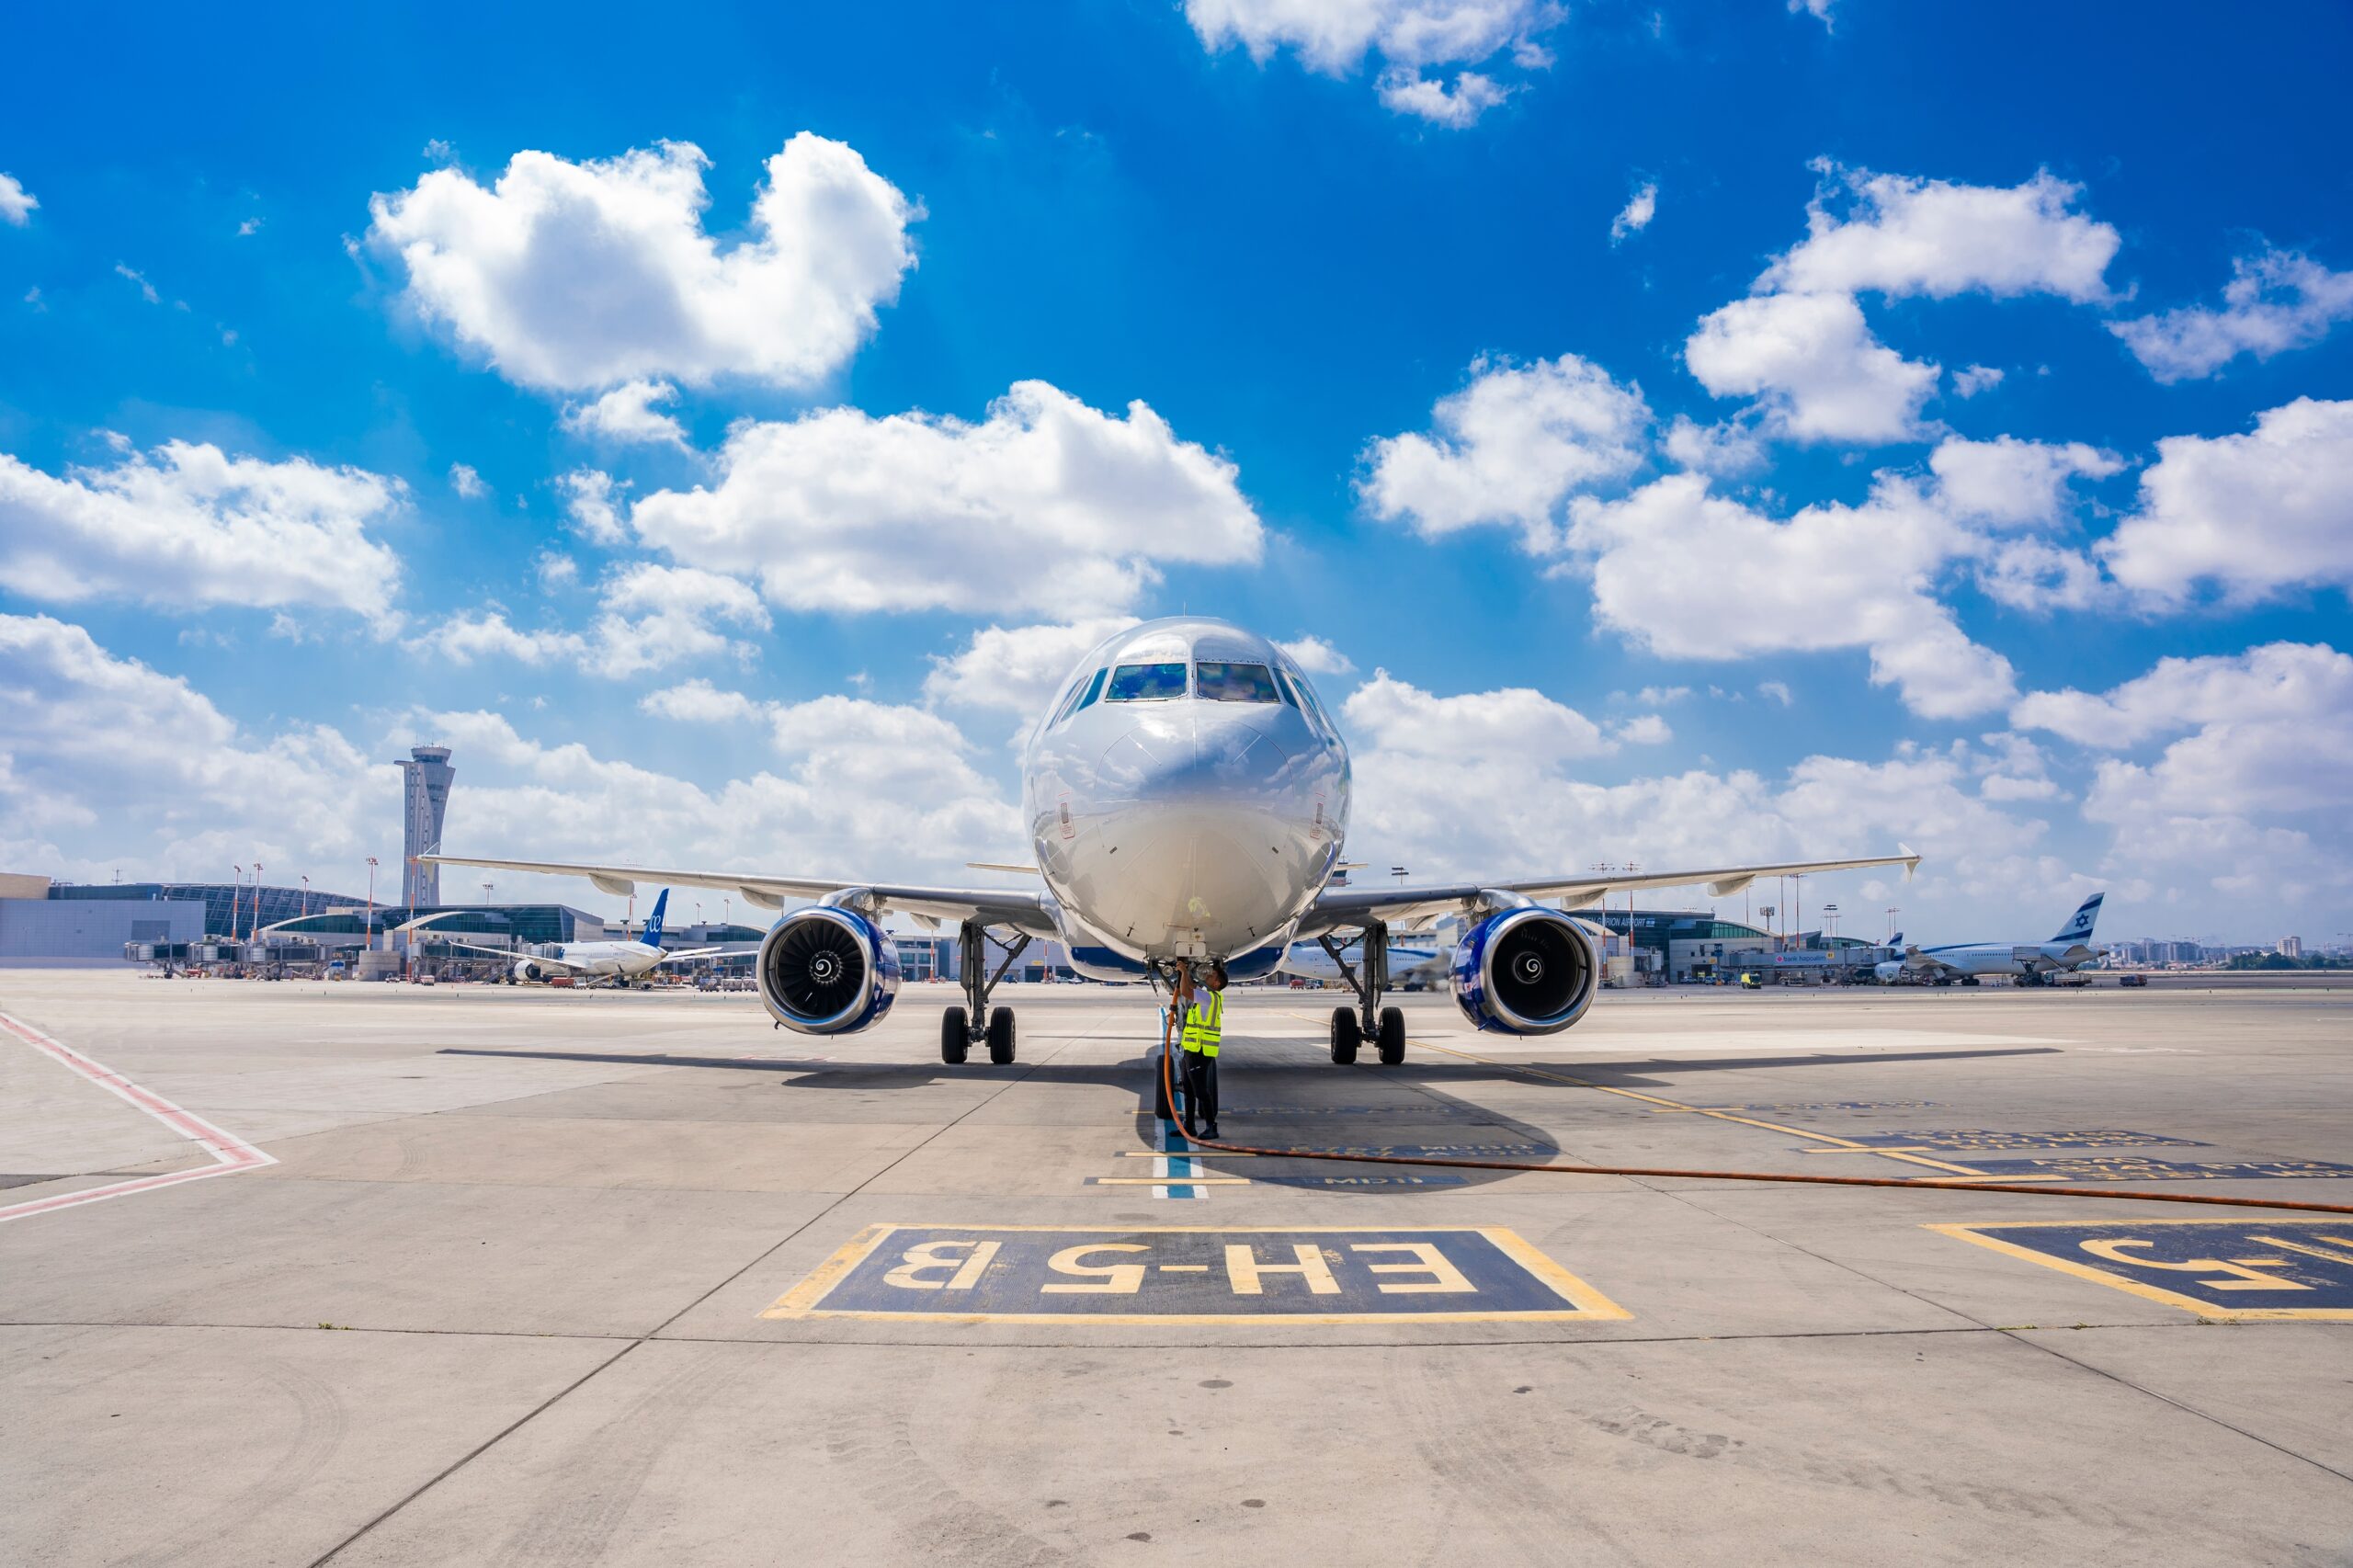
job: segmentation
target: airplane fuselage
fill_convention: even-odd
[[[1134,977],[1154,961],[1183,957],[1222,959],[1238,979],[1271,972],[1298,922],[1331,875],[1346,834],[1351,774],[1345,743],[1294,663],[1269,641],[1220,620],[1186,617],[1149,622],[1108,638],[1077,665],[1025,744],[1023,798],[1033,848],[1076,970],[1097,978]]]
[[[2093,956],[2082,944],[2054,942],[2039,944],[1975,943],[1949,945],[1921,949],[1921,958],[1934,960],[1934,966],[1893,960],[1876,966],[1875,971],[1882,981],[1904,978],[1908,968],[1914,977],[1936,972],[1951,977],[2017,976],[2031,972],[2047,973],[2075,969],[2092,960]]]
[[[663,949],[643,942],[632,940],[576,942],[550,945],[518,960],[518,965],[528,965],[533,956],[563,960],[563,966],[551,969],[551,973],[568,973],[602,978],[635,979],[654,969],[663,958]]]

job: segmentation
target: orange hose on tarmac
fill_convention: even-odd
[[[1198,1149],[1264,1157],[1535,1173],[1600,1175],[1644,1178],[1734,1181],[1915,1190],[1927,1188],[2129,1201],[2204,1205],[2353,1215],[2353,1205],[2107,1188],[1996,1183],[1950,1178],[1882,1178],[1721,1170],[1526,1163],[1435,1156],[1366,1153],[1297,1148],[1273,1149],[1200,1139],[1187,1133],[1188,1142]],[[1164,1092],[1172,1109],[1177,1104],[1169,1051],[1164,1050],[1161,1074]],[[1170,1178],[1170,1185],[1182,1185],[1182,1178]]]

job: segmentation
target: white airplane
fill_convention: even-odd
[[[2104,892],[2087,898],[2050,940],[2040,944],[1981,943],[1954,944],[1929,948],[1907,947],[1902,959],[1876,964],[1874,973],[1882,983],[1978,985],[1984,975],[2018,976],[2027,984],[2040,983],[2048,974],[2077,969],[2097,957],[2089,945]]]
[[[1042,889],[955,888],[771,873],[432,856],[433,862],[582,877],[616,897],[642,881],[725,889],[768,910],[815,900],[783,915],[763,941],[754,968],[758,991],[777,1025],[819,1036],[868,1028],[888,1012],[900,988],[898,958],[880,922],[887,913],[959,927],[965,1005],[943,1012],[942,1060],[958,1064],[983,1040],[994,1063],[1015,1060],[1014,1012],[987,1005],[995,984],[1032,938],[1063,942],[1074,968],[1091,979],[1131,980],[1165,973],[1176,958],[1218,960],[1235,981],[1274,973],[1291,944],[1343,932],[1382,952],[1392,936],[1459,919],[1464,928],[1448,960],[1456,1001],[1476,1028],[1522,1035],[1545,1035],[1573,1026],[1591,1006],[1600,974],[1597,947],[1585,926],[1537,899],[1584,908],[1625,890],[1706,883],[1718,897],[1738,892],[1756,878],[1918,862],[1916,854],[1623,875],[1564,875],[1397,886],[1333,885],[1348,820],[1351,778],[1347,744],[1297,665],[1270,641],[1222,620],[1185,617],[1144,623],[1107,639],[1079,662],[1027,738],[1022,767],[1025,812]],[[1376,970],[1352,983],[1358,1006],[1331,1015],[1330,1058],[1350,1063],[1369,1036],[1384,1065],[1404,1060],[1404,1014],[1381,1006],[1387,979]],[[1002,932],[1012,949],[993,976],[982,960],[983,933]]]
[[[623,940],[599,940],[543,945],[538,951],[515,961],[508,983],[546,981],[560,974],[607,980],[623,987],[661,965],[723,951],[718,945],[665,951],[660,945],[669,889],[664,888],[638,938]],[[449,945],[506,957],[510,949],[491,948],[446,936],[439,938]]]
[[[1445,983],[1449,976],[1451,945],[1443,927],[1424,936],[1392,937],[1381,953],[1385,980],[1392,988],[1408,991],[1430,989]],[[1355,988],[1359,983],[1352,971],[1363,966],[1365,950],[1361,936],[1342,943],[1328,934],[1313,942],[1296,942],[1288,949],[1279,967],[1282,973],[1326,983],[1342,982]]]

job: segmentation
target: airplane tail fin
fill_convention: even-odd
[[[668,891],[665,887],[658,896],[638,939],[650,946],[659,947],[662,939]]]
[[[2105,896],[2103,892],[2095,894],[2084,902],[2052,938],[2053,942],[2077,942],[2088,944],[2091,940],[2097,918]]]

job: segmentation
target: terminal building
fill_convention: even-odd
[[[1628,943],[1639,974],[1661,976],[1666,983],[1705,983],[1755,970],[1819,980],[1847,979],[1879,962],[1900,955],[1895,949],[1852,937],[1813,932],[1777,935],[1703,911],[1587,910],[1574,911],[1575,918],[1601,926],[1616,940]]]

